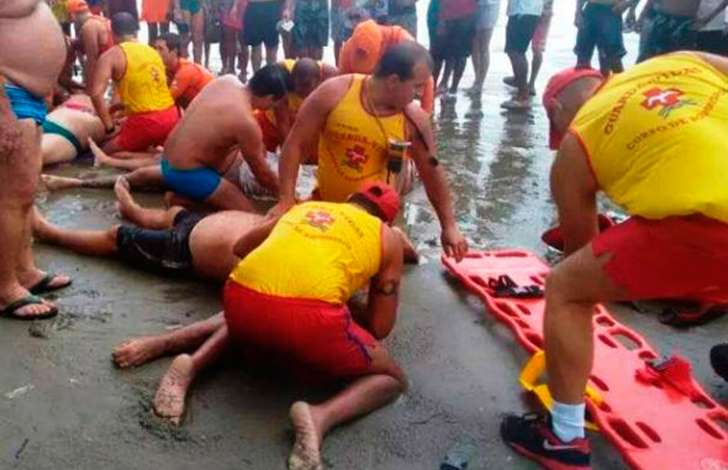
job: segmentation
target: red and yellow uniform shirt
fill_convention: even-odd
[[[611,78],[582,108],[574,119],[570,131],[580,139],[598,184],[608,196],[631,214],[651,219],[660,219],[672,216],[699,214],[728,223],[728,140],[724,138],[728,123],[728,76],[692,53],[675,53],[647,61]]]
[[[241,261],[229,276],[231,280],[242,286],[260,293],[288,298],[318,300],[338,305],[346,303],[353,293],[365,285],[379,271],[381,260],[381,243],[382,221],[354,205],[320,202],[308,202],[293,207],[278,222],[266,240]]]

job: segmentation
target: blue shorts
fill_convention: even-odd
[[[162,178],[165,184],[176,193],[196,201],[204,201],[210,197],[215,191],[221,182],[221,177],[215,170],[205,167],[190,169],[176,169],[171,166],[169,162],[162,158],[161,165]]]
[[[574,51],[580,63],[590,62],[595,48],[599,49],[600,54],[610,59],[621,58],[626,54],[623,38],[623,23],[621,15],[614,13],[611,5],[588,3],[583,11],[583,25],[578,31],[576,45]]]
[[[37,125],[42,125],[46,119],[47,113],[47,108],[44,99],[36,97],[23,88],[9,84],[4,84],[4,90],[12,109],[18,120],[27,119],[33,119]]]

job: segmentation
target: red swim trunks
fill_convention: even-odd
[[[686,299],[714,303],[728,303],[728,224],[699,215],[691,215],[655,220],[634,217],[605,231],[593,240],[592,249],[595,257],[609,252],[612,256],[604,268],[609,278],[615,283],[628,291],[634,300],[647,299]]]
[[[121,130],[117,138],[117,143],[122,149],[132,152],[137,152],[146,150],[150,147],[164,144],[168,135],[176,125],[180,118],[178,107],[174,106],[165,110],[133,115],[128,117],[121,126]]]
[[[225,316],[230,336],[243,344],[251,344],[265,349],[282,353],[299,363],[312,368],[331,377],[341,378],[361,376],[370,371],[371,359],[368,351],[378,343],[371,335],[353,321],[347,307],[314,300],[294,299],[262,294],[229,280],[225,286],[223,296]]]

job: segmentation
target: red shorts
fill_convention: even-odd
[[[353,321],[347,307],[314,300],[284,298],[256,292],[229,280],[224,287],[223,297],[225,316],[230,336],[241,343],[254,345],[277,353],[332,377],[341,378],[365,375],[370,371],[371,359],[368,350],[377,344],[376,340],[366,331]]]
[[[118,144],[124,151],[137,152],[146,150],[150,147],[164,144],[168,135],[176,125],[180,119],[180,115],[178,107],[174,106],[165,110],[139,114],[129,116],[123,123],[119,134],[116,139]]]
[[[607,253],[613,255],[604,267],[607,275],[617,285],[627,290],[633,300],[656,299],[684,299],[714,303],[728,303],[728,224],[699,215],[692,215],[653,220],[634,217],[603,232],[592,241],[592,249],[595,257]]]

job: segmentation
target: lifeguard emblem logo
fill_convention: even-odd
[[[306,213],[306,223],[311,226],[325,233],[335,221],[334,217],[330,213],[318,210],[316,211],[310,211]]]
[[[684,92],[676,88],[664,89],[656,87],[643,93],[645,99],[641,104],[645,109],[650,110],[659,109],[659,115],[667,119],[674,110],[687,106],[693,106],[697,104],[694,100],[683,98]]]
[[[344,162],[346,166],[357,171],[361,171],[368,158],[363,147],[359,145],[355,145],[354,147],[347,149],[346,154],[346,161]]]

